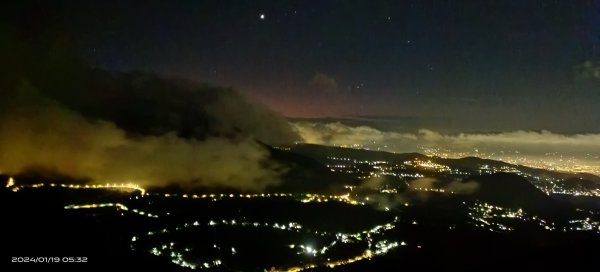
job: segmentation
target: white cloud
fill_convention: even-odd
[[[438,149],[438,154],[446,154],[451,157],[477,156],[514,162],[525,165],[549,167],[556,167],[563,170],[578,169],[594,173],[600,173],[600,134],[576,134],[568,135],[555,133],[548,131],[525,131],[521,130],[495,133],[471,133],[445,134],[427,129],[421,129],[414,133],[404,133],[380,130],[366,126],[350,126],[339,122],[327,123],[305,122],[297,122],[292,125],[305,143],[339,146],[349,146],[395,152],[424,152]]]

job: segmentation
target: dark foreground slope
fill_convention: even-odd
[[[504,207],[517,208],[522,208],[535,213],[547,215],[551,214],[555,216],[567,213],[571,207],[566,203],[557,200],[544,193],[530,183],[527,179],[515,174],[507,173],[497,173],[489,175],[474,176],[465,180],[478,182],[478,188],[473,194],[474,197],[492,204]]]

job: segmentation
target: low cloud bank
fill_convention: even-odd
[[[405,152],[420,152],[432,155],[451,157],[477,156],[514,162],[527,165],[540,166],[557,167],[561,169],[578,169],[595,173],[600,173],[600,134],[574,134],[568,135],[555,133],[547,131],[515,131],[492,133],[470,133],[444,134],[428,129],[421,129],[413,133],[386,131],[379,130],[368,126],[352,126],[339,122],[324,123],[303,121],[293,123],[294,128],[305,143],[362,148],[400,153]]]

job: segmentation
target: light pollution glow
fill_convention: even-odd
[[[536,132],[532,131],[517,131],[494,133],[462,133],[454,135],[444,134],[431,130],[421,129],[416,133],[385,131],[366,126],[351,126],[339,122],[331,123],[296,122],[292,125],[305,143],[384,151],[397,153],[414,152],[420,152],[428,155],[446,158],[459,158],[471,156],[502,161],[510,163],[551,170],[570,172],[585,172],[600,175],[600,134],[582,134],[566,135],[554,133],[547,131]]]

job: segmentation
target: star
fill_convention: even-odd
[[[264,13],[263,13],[259,14],[260,21],[261,20],[265,20],[266,17]]]

